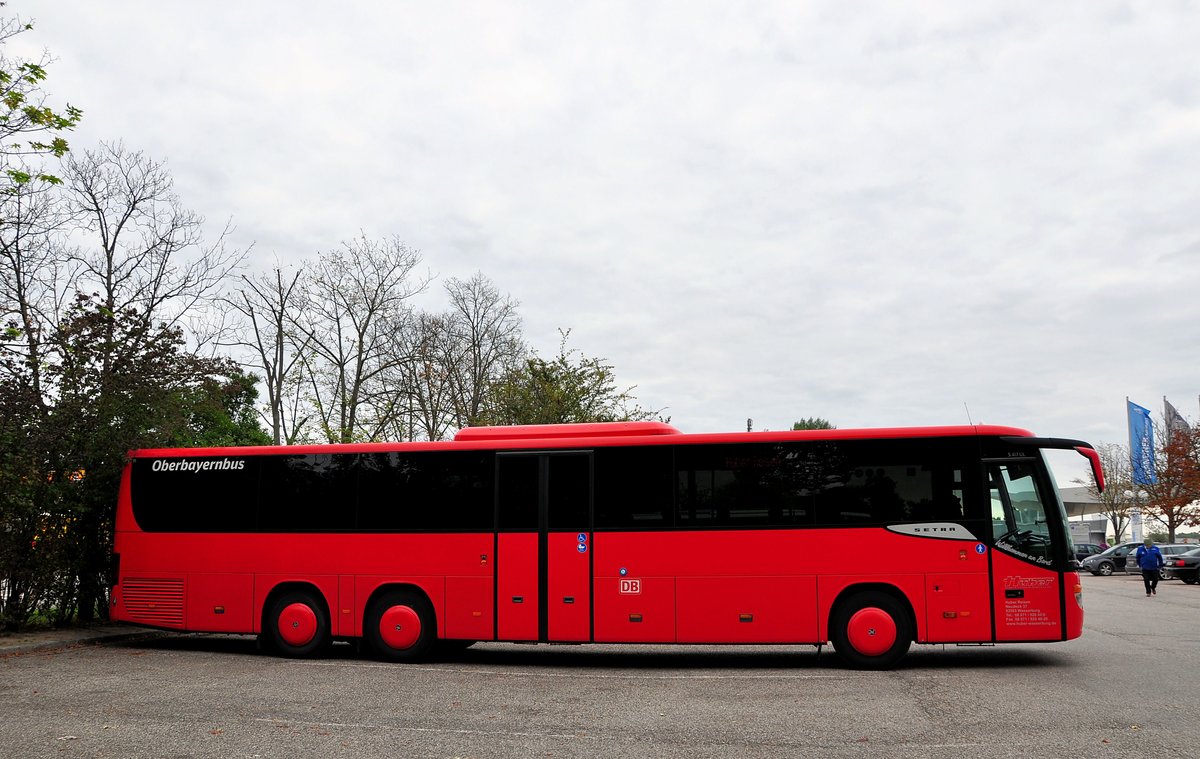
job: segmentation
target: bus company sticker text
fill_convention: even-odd
[[[1005,588],[1021,588],[1023,589],[1050,588],[1055,586],[1057,582],[1056,578],[1050,577],[1028,577],[1013,575],[1008,575],[1003,578],[1003,583]]]
[[[1053,564],[1048,558],[1040,556],[1034,556],[1005,541],[996,542],[996,547],[1001,549],[1010,554],[1036,564],[1049,567]]]
[[[626,595],[639,595],[641,592],[641,580],[633,578],[622,578],[619,582],[619,593]]]
[[[227,459],[198,461],[155,459],[151,466],[152,471],[181,472],[219,471],[243,471],[247,462],[243,459]]]

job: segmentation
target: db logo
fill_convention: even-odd
[[[619,582],[619,593],[633,595],[640,594],[641,590],[641,583],[640,579],[621,578]]]

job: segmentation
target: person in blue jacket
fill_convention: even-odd
[[[1143,546],[1137,547],[1136,558],[1138,565],[1141,570],[1147,596],[1155,595],[1160,576],[1160,569],[1164,566],[1164,561],[1160,549],[1154,545],[1150,537],[1146,537]]]

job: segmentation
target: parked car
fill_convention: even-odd
[[[1186,544],[1156,544],[1164,558],[1164,567],[1171,562],[1173,558],[1188,552],[1197,547],[1196,545]],[[1129,553],[1125,568],[1126,573],[1140,573],[1140,569],[1137,564],[1136,551],[1136,547]],[[1164,579],[1168,579],[1164,574]]]
[[[1164,578],[1177,578],[1188,584],[1197,584],[1200,579],[1197,574],[1200,570],[1200,547],[1193,546],[1191,550],[1168,558],[1164,556],[1165,565],[1163,571]]]
[[[1074,543],[1075,558],[1081,562],[1089,556],[1098,554],[1106,550],[1101,545],[1090,543]]]
[[[1094,575],[1108,576],[1117,571],[1125,571],[1127,559],[1131,551],[1135,551],[1141,543],[1128,542],[1113,546],[1099,553],[1087,557],[1081,561],[1082,568],[1090,572]],[[1136,568],[1136,559],[1134,564]]]

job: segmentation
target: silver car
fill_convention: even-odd
[[[1170,558],[1187,552],[1196,548],[1196,544],[1156,544],[1160,551],[1163,557],[1165,566],[1169,562]],[[1137,563],[1136,551],[1136,547],[1130,551],[1125,567],[1125,573],[1139,574],[1141,571]],[[1166,579],[1165,575],[1162,576]]]

